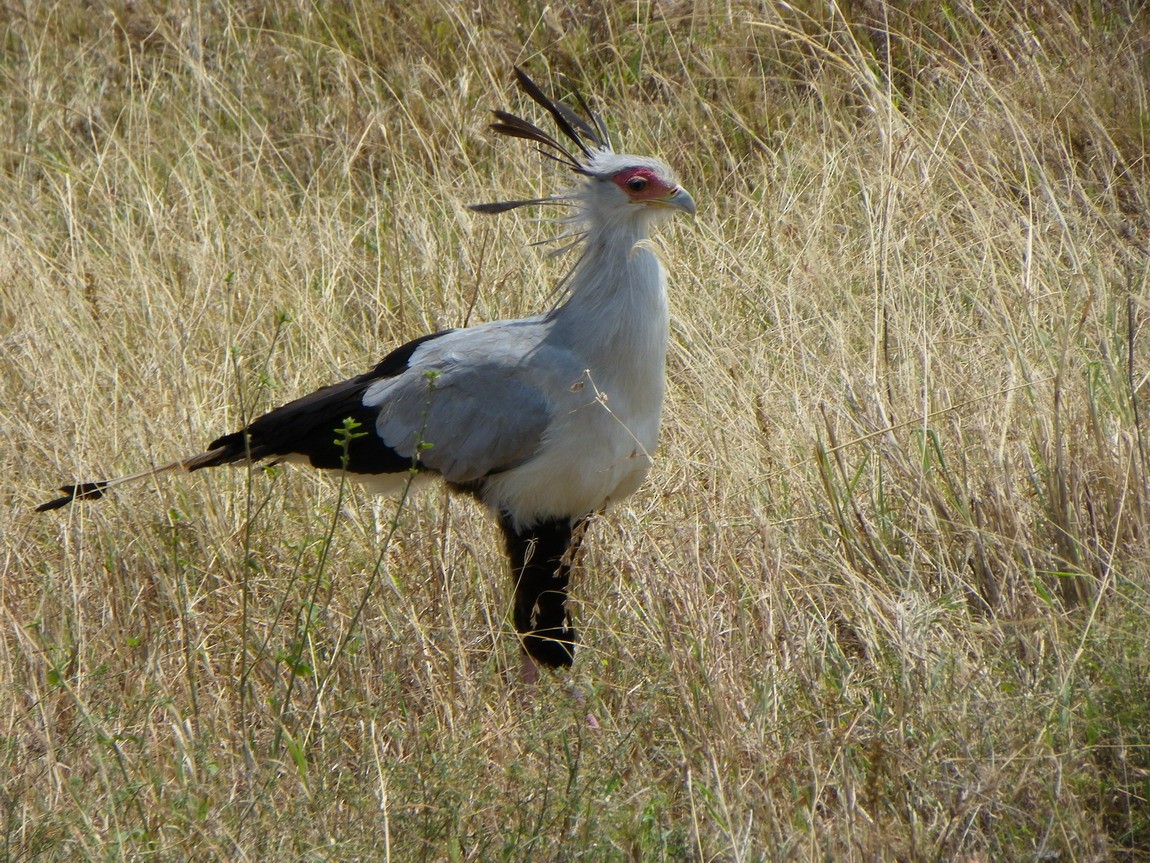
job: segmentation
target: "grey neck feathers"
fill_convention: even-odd
[[[610,355],[612,364],[621,369],[633,363],[662,366],[667,340],[667,303],[662,268],[653,251],[645,245],[648,235],[647,219],[633,219],[591,231],[587,236],[580,260],[570,278],[568,301],[552,315],[556,327],[564,331],[564,336],[587,357]]]

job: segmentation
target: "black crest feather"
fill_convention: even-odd
[[[585,156],[591,157],[592,151],[579,132],[583,131],[593,141],[597,137],[589,125],[572,110],[565,105],[551,100],[525,72],[522,68],[517,66],[515,72],[517,80],[522,90],[534,101],[550,113],[561,131],[577,145]]]
[[[513,200],[470,205],[468,207],[471,211],[488,214],[496,214],[501,213],[524,206],[564,203],[564,199],[537,198],[533,199]]]
[[[491,123],[489,128],[496,133],[532,141],[541,145],[539,152],[546,157],[554,159],[575,171],[581,170],[578,160],[563,145],[534,125],[522,119],[503,111],[497,110],[493,112],[499,122]],[[543,149],[543,147],[551,148],[560,155],[557,156]]]
[[[606,129],[601,117],[591,110],[581,93],[575,96],[585,117],[566,105],[548,97],[521,67],[515,66],[514,71],[518,84],[525,94],[550,114],[561,133],[578,147],[580,155],[576,155],[557,139],[530,122],[503,110],[492,111],[496,121],[488,126],[493,132],[534,142],[540,155],[558,162],[576,173],[588,174],[580,158],[590,159],[596,150],[611,149]],[[538,198],[471,205],[468,209],[483,213],[500,213],[522,206],[564,202],[560,199]]]

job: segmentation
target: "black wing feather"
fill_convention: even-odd
[[[413,466],[411,457],[401,455],[385,444],[375,431],[379,407],[364,407],[362,399],[367,389],[377,381],[398,375],[407,369],[412,355],[423,343],[452,331],[446,330],[416,339],[392,351],[372,370],[349,380],[323,388],[273,410],[252,421],[246,428],[218,438],[209,445],[209,450],[218,454],[206,461],[192,465],[191,470],[250,460],[254,461],[293,455],[306,456],[315,468],[336,469],[342,468],[346,454],[348,472],[359,474],[399,473]],[[344,443],[338,439],[347,418],[359,423],[357,431],[365,433]]]
[[[38,512],[59,509],[76,500],[94,500],[105,496],[107,490],[118,484],[173,469],[192,471],[239,462],[281,458],[292,455],[306,456],[316,468],[339,469],[345,467],[351,473],[371,475],[402,472],[412,467],[412,457],[401,455],[385,444],[375,431],[379,408],[364,407],[362,400],[367,389],[377,381],[398,375],[408,369],[411,358],[421,344],[452,331],[444,330],[412,341],[392,351],[369,372],[322,389],[275,409],[255,419],[245,429],[214,439],[206,452],[132,477],[62,486],[65,495],[35,507]],[[339,438],[345,422],[349,418],[359,423],[362,434],[344,443]]]

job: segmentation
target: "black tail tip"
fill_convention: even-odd
[[[104,497],[108,482],[91,482],[62,486],[59,490],[65,493],[64,496],[47,502],[36,507],[35,512],[44,512],[61,508],[76,500],[94,500]]]

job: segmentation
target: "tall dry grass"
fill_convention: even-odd
[[[6,859],[1150,860],[1150,657],[1147,651],[1147,489],[1148,19],[1136,4],[774,4],[770,3],[486,4],[196,3],[2,2],[0,20],[0,418],[5,438],[0,595],[0,853]],[[489,108],[521,104],[508,76],[517,61],[561,92],[569,81],[595,97],[627,149],[665,156],[701,204],[697,224],[669,226],[657,240],[672,276],[673,342],[665,433],[654,474],[641,493],[595,522],[575,591],[585,645],[571,677],[519,688],[502,557],[490,522],[469,503],[426,491],[399,506],[306,471],[234,471],[159,480],[53,515],[30,513],[60,481],[133,471],[187,453],[266,407],[370,366],[390,346],[434,328],[538,311],[562,268],[529,248],[549,230],[524,218],[483,219],[464,205],[558,186],[553,168],[484,133]]]

